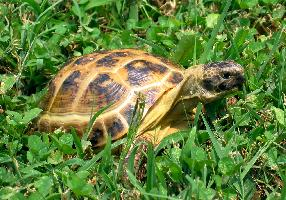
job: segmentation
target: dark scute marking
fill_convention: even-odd
[[[129,52],[113,52],[115,53],[111,53],[110,56],[115,57],[125,57],[133,54]]]
[[[126,92],[126,88],[123,88],[125,87],[117,83],[113,82],[108,85],[108,91],[106,95],[105,96],[105,97],[107,101],[107,103],[109,103],[119,100],[124,93]]]
[[[106,94],[108,90],[108,88],[101,86],[104,85],[106,81],[110,80],[110,76],[107,74],[99,74],[96,79],[95,79],[91,82],[89,83],[88,90],[89,88],[91,92],[97,96]]]
[[[130,104],[128,104],[124,109],[123,107],[123,111],[121,113],[125,118],[128,124],[130,125],[131,123],[132,118],[134,113],[133,114],[135,106]]]
[[[145,103],[147,107],[150,107],[156,102],[158,95],[159,92],[158,89],[154,88],[152,89],[150,89],[144,92],[143,93],[145,97]]]
[[[103,129],[102,131],[100,128],[96,127],[94,129],[93,127],[90,138],[90,142],[91,142],[93,146],[95,146],[103,139],[104,135]]]
[[[120,119],[116,118],[115,118],[113,122],[109,125],[108,129],[108,133],[112,136],[110,137],[114,137],[119,133],[124,130],[124,126],[121,121]]]
[[[50,81],[48,92],[41,103],[40,102],[40,106],[44,111],[48,110],[48,107],[50,103],[50,100],[53,99],[51,98],[55,96],[55,88],[56,88],[53,80],[51,83]]]
[[[95,63],[99,66],[111,67],[115,65],[114,64],[119,60],[115,58],[121,57],[125,57],[131,54],[127,52],[114,52],[112,53],[111,53],[100,59]]]
[[[110,67],[114,66],[114,64],[119,60],[112,58],[114,57],[112,57],[108,55],[109,56],[106,56],[102,58],[97,61],[96,62],[97,65],[100,66]]]
[[[73,63],[76,65],[81,65],[79,64],[83,65],[88,63],[92,60],[94,59],[92,57],[84,56],[83,56],[79,58]]]
[[[164,74],[167,72],[168,68],[162,65],[157,64],[149,62],[145,60],[134,60],[126,65],[125,67],[127,68],[128,74],[128,81],[133,85],[141,85],[142,81],[143,83],[147,80],[149,80],[153,77],[150,76],[150,73],[155,72],[160,74]]]
[[[111,78],[110,77],[108,74],[99,74],[95,80],[94,79],[94,83],[98,84],[103,83]]]
[[[93,80],[89,85],[87,89],[91,91],[91,92],[95,97],[95,104],[99,107],[97,108],[101,108],[111,103],[115,103],[116,102],[124,95],[127,90],[125,87],[120,84],[112,80],[108,74],[99,74],[96,79]],[[89,103],[93,103],[92,101]]]
[[[179,83],[183,80],[183,75],[180,73],[176,72],[172,72],[171,76],[168,78],[168,82],[169,81],[174,84]]]
[[[58,92],[55,96],[55,98],[51,107],[50,111],[53,112],[61,113],[70,112],[72,108],[71,105],[73,102],[78,93],[79,85],[78,81],[75,80],[80,77],[81,73],[78,71],[73,71],[64,81],[61,86]]]
[[[61,88],[62,90],[66,90],[68,89],[75,84],[75,79],[80,77],[81,74],[80,71],[76,70],[78,71],[75,71],[67,77],[65,81],[63,83]]]

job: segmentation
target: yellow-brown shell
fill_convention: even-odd
[[[73,60],[64,67],[51,82],[49,86],[49,91],[44,101],[42,102],[43,112],[38,122],[39,131],[52,131],[61,126],[69,130],[71,126],[77,129],[80,134],[84,131],[92,115],[100,109],[110,104],[113,104],[104,113],[99,116],[93,125],[90,140],[94,146],[99,146],[105,143],[108,133],[115,140],[123,136],[127,133],[138,94],[140,93],[145,96],[145,106],[144,115],[148,112],[149,108],[167,91],[178,85],[183,79],[183,71],[166,60],[162,58],[153,56],[143,51],[132,49],[123,49],[118,50],[99,52],[83,56]]]

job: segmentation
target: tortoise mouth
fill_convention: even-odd
[[[220,84],[218,85],[217,90],[219,92],[225,91],[238,90],[242,90],[243,84],[245,83],[245,79],[244,76],[240,75],[235,78],[231,80],[225,81],[224,81]]]

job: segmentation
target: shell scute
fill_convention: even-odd
[[[41,103],[40,102],[40,107],[44,110],[48,110],[49,108],[51,99],[55,96],[55,94],[56,86],[54,81],[55,80],[51,81],[49,85],[48,92]]]
[[[129,56],[130,55],[132,54],[127,52],[122,51],[124,52],[112,52],[108,54],[102,58],[101,58],[98,60],[96,62],[97,67],[105,67],[109,68],[114,67],[117,62],[118,62],[120,58]]]
[[[129,103],[120,110],[120,114],[124,117],[128,124],[130,125],[131,123],[132,118],[135,107],[133,104]]]
[[[75,60],[74,62],[74,66],[79,65],[83,65],[88,63],[95,59],[95,56],[85,56],[81,57]]]
[[[113,58],[112,56],[108,55],[96,61],[97,67],[103,66],[106,67],[111,67],[115,65],[118,60]]]
[[[145,100],[145,106],[147,109],[151,107],[157,100],[161,95],[162,91],[163,92],[162,88],[158,87],[160,86],[155,87],[157,86],[153,87],[140,91],[144,96]]]
[[[63,91],[70,89],[70,87],[74,87],[76,84],[75,80],[80,77],[81,74],[80,71],[76,70],[77,71],[73,71],[64,81],[62,85],[61,90],[65,90]]]
[[[86,109],[87,110],[91,111],[94,107],[96,111],[97,110],[106,106],[110,104],[114,104],[121,100],[126,94],[127,96],[127,90],[120,82],[113,79],[110,74],[98,74],[94,80],[90,82],[84,93],[82,97],[80,97],[79,104],[75,109],[79,112],[86,112]]]
[[[81,74],[80,71],[76,70],[77,71],[73,71],[63,82],[58,92],[57,93],[50,111],[52,112],[63,113],[72,111],[72,107],[73,101],[77,95],[77,94],[79,87],[78,81],[80,77]]]
[[[171,83],[172,84],[176,84],[180,83],[183,79],[184,78],[182,74],[179,72],[174,72],[174,70],[168,78],[167,81]]]
[[[136,86],[141,86],[146,85],[150,83],[158,81],[158,79],[166,74],[168,70],[168,68],[162,65],[154,63],[149,62],[145,60],[134,60],[123,67],[127,71],[128,77],[126,81],[130,83],[131,85]]]

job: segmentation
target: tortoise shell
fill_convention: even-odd
[[[93,114],[100,109],[110,104],[112,105],[100,115],[93,124],[90,139],[94,146],[102,146],[106,141],[109,134],[113,140],[119,139],[127,133],[138,96],[139,93],[145,95],[145,106],[143,116],[145,116],[148,111],[163,94],[176,86],[184,79],[183,70],[165,59],[151,55],[141,50],[129,49],[123,49],[119,50],[104,51],[86,55],[70,61],[65,66],[55,77],[50,83],[48,93],[42,104],[43,112],[38,121],[38,126],[40,131],[52,131],[60,127],[65,129],[76,128],[80,135],[84,132]]]

